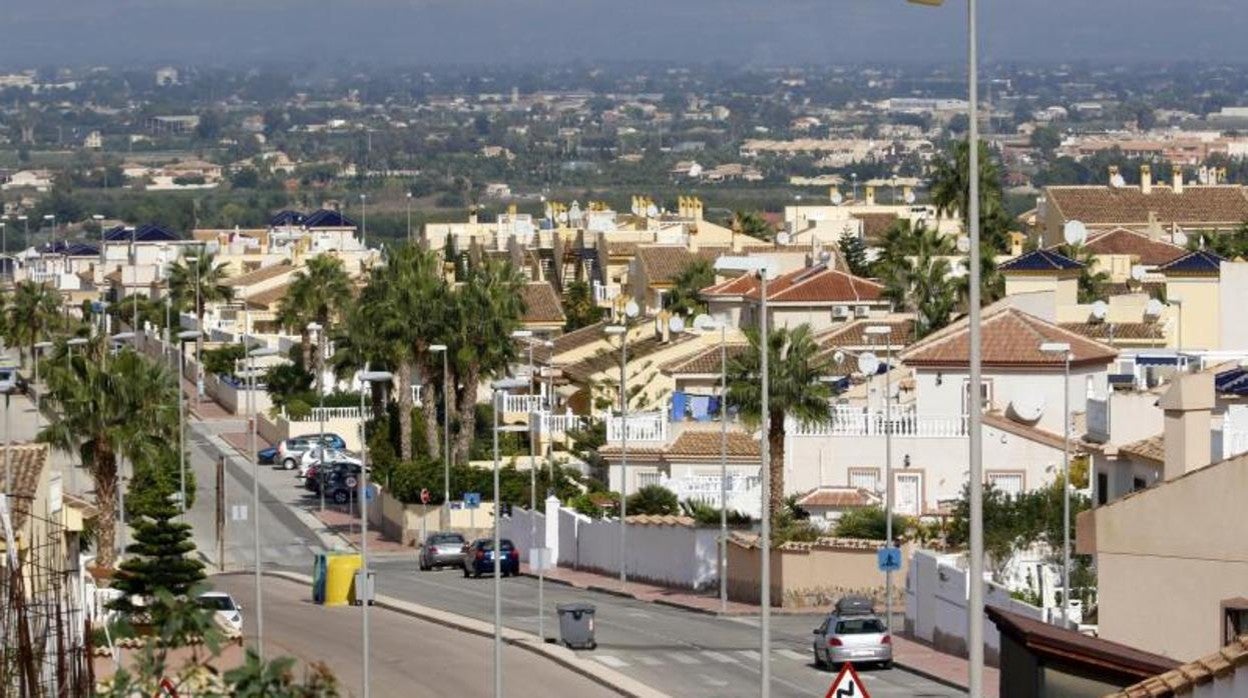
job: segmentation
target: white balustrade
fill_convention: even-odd
[[[830,421],[822,423],[802,423],[790,418],[787,425],[788,433],[794,437],[848,437],[881,436],[890,431],[894,436],[932,438],[944,438],[967,436],[967,419],[965,415],[950,416],[940,415],[920,415],[909,409],[893,408],[887,416],[884,410],[871,410],[851,406],[839,405],[833,408]]]
[[[595,281],[594,288],[595,303],[599,305],[608,305],[621,294],[621,288],[619,284],[602,284]]]
[[[541,395],[531,394],[505,394],[503,397],[503,411],[510,414],[519,413],[541,412],[547,408],[545,397]]]
[[[551,414],[547,412],[538,412],[540,433],[551,435],[564,435],[571,431],[582,429],[588,427],[588,419],[568,412],[561,414]]]
[[[291,422],[318,422],[323,420],[327,421],[337,419],[359,419],[362,411],[357,407],[328,407],[324,408],[314,407],[309,415],[299,418],[292,418],[285,414],[285,409],[282,414]],[[364,414],[366,419],[371,418],[371,407],[365,407]]]
[[[668,425],[665,413],[661,412],[643,412],[628,415],[627,426],[627,441],[632,442],[666,442],[668,437]],[[625,433],[622,427],[623,421],[620,416],[612,416],[607,419],[607,439],[609,443],[620,442]]]

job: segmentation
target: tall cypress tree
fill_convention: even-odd
[[[171,520],[178,514],[171,505],[150,513],[132,524],[135,541],[126,548],[130,556],[120,564],[119,573],[112,586],[125,594],[110,606],[123,612],[135,610],[134,598],[153,599],[157,590],[163,589],[176,596],[185,594],[197,583],[204,579],[203,563],[189,556],[196,549],[191,537],[191,525]]]

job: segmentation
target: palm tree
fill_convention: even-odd
[[[958,215],[962,220],[964,229],[969,230],[969,144],[961,140],[954,145],[952,156],[940,157],[935,162],[931,180],[930,196],[939,217]],[[978,146],[979,185],[981,240],[988,242],[994,250],[1004,251],[1007,241],[1005,236],[1008,219],[1004,211],[1000,172],[990,155],[986,143],[980,142]]]
[[[216,263],[214,254],[201,250],[185,254],[172,266],[168,280],[168,286],[174,308],[179,311],[190,308],[197,318],[197,328],[202,333],[197,339],[196,356],[202,356],[203,334],[203,316],[207,303],[228,301],[233,298],[234,288],[223,284],[228,276],[226,263]]]
[[[1094,254],[1082,244],[1062,244],[1057,247],[1057,252],[1082,264],[1078,281],[1078,303],[1092,303],[1098,300],[1104,300],[1106,285],[1111,282],[1110,274],[1098,265]]]
[[[804,324],[794,328],[773,328],[768,335],[769,402],[767,415],[761,415],[761,359],[760,336],[756,328],[747,329],[748,348],[729,362],[727,401],[737,407],[748,425],[761,425],[768,441],[770,454],[770,509],[773,521],[783,509],[785,494],[784,486],[785,422],[786,415],[804,423],[824,422],[831,417],[831,387],[821,380],[826,374],[826,365],[820,357],[820,348],[809,325]]]
[[[67,453],[79,456],[94,482],[97,507],[99,511],[97,535],[97,565],[106,568],[114,567],[116,557],[115,547],[118,475],[118,455],[137,463],[153,462],[176,441],[177,428],[176,395],[171,377],[163,365],[152,361],[128,348],[104,362],[106,348],[102,338],[97,338],[74,353],[72,361],[67,361],[68,346],[62,342],[58,348],[59,356],[48,362],[45,402],[59,416],[40,432],[37,439]]]
[[[879,271],[885,285],[884,295],[897,307],[916,313],[916,335],[921,337],[946,325],[957,306],[958,286],[950,278],[952,269],[947,256],[954,254],[954,247],[950,240],[933,229],[920,225],[912,230],[895,234],[890,237]]]
[[[675,314],[690,315],[705,312],[707,306],[701,295],[701,290],[715,283],[715,272],[709,260],[702,258],[696,258],[691,261],[673,277],[671,290],[664,298],[665,309]]]
[[[457,287],[451,307],[453,315],[446,324],[449,336],[447,344],[453,352],[452,358],[459,387],[455,397],[460,427],[452,454],[458,459],[466,459],[473,439],[478,386],[480,382],[503,374],[517,358],[518,350],[510,334],[520,326],[525,308],[520,292],[525,280],[510,264],[493,260],[485,260],[470,269],[466,282]]]
[[[278,312],[278,321],[289,330],[297,330],[301,338],[301,348],[305,370],[313,370],[311,356],[312,348],[308,326],[313,320],[325,329],[332,320],[341,318],[352,299],[353,292],[351,280],[339,258],[328,254],[321,254],[308,260],[305,268],[295,274],[281,303]],[[317,366],[318,373],[323,373],[323,359]]]
[[[770,241],[775,235],[775,229],[756,211],[745,211],[739,210],[734,212],[730,224],[733,231],[758,239]]]
[[[22,363],[28,353],[33,357],[34,345],[45,338],[52,329],[60,326],[62,322],[60,294],[49,286],[31,281],[23,281],[16,284],[10,304],[6,310],[5,335],[7,344],[20,346]]]

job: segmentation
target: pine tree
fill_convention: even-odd
[[[110,607],[123,611],[133,611],[135,598],[152,599],[158,590],[164,590],[176,596],[185,594],[197,583],[204,579],[203,564],[189,555],[197,549],[191,539],[191,525],[172,521],[177,512],[171,505],[151,513],[132,524],[135,541],[126,549],[130,556],[120,564],[119,573],[112,586],[125,594]]]
[[[850,231],[846,231],[840,237],[838,243],[839,248],[849,267],[849,272],[856,276],[865,276],[869,273],[865,244],[859,236]]]

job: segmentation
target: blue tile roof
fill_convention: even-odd
[[[1248,395],[1248,371],[1243,368],[1236,368],[1215,375],[1215,382],[1216,392],[1223,394]]]
[[[1163,273],[1171,272],[1208,273],[1216,274],[1220,273],[1220,265],[1223,260],[1219,255],[1207,250],[1199,250],[1187,254],[1157,268]]]
[[[1081,269],[1084,265],[1080,262],[1053,251],[1042,249],[1038,249],[1019,256],[1004,263],[999,266],[999,271],[1064,271]]]
[[[180,240],[180,236],[168,229],[158,224],[145,224],[137,229],[134,238],[136,242],[158,242],[175,241]]]
[[[308,215],[303,221],[303,226],[309,228],[328,227],[326,228],[356,227],[356,223],[339,212],[326,209],[320,209]]]
[[[76,257],[98,257],[100,252],[98,247],[84,243],[70,243],[64,252],[67,256]]]
[[[104,232],[104,239],[109,242],[128,241],[131,239],[131,232],[133,228],[121,225],[117,225]]]
[[[300,212],[292,210],[282,210],[272,216],[269,223],[270,227],[277,227],[297,225],[301,224],[305,219],[304,215]]]

